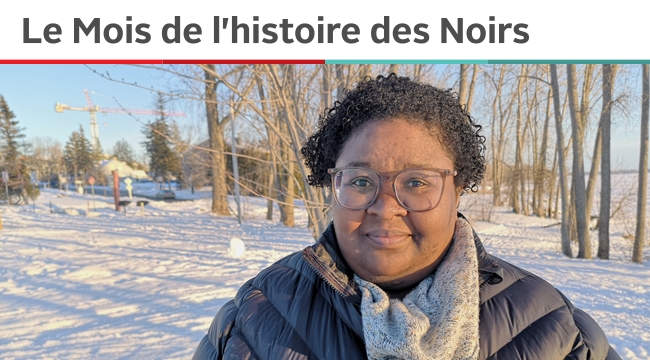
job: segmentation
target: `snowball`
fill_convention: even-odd
[[[241,239],[237,238],[231,238],[230,241],[230,246],[228,250],[230,257],[235,258],[241,258],[243,255],[245,251],[245,245],[243,241]]]

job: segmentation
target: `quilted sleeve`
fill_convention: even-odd
[[[576,325],[582,334],[584,343],[590,351],[591,356],[590,359],[599,360],[603,359],[610,360],[617,360],[622,359],[610,345],[603,331],[593,318],[579,308],[575,308],[573,314]]]
[[[202,339],[197,348],[192,359],[195,360],[219,360],[223,358],[225,347],[233,329],[235,319],[238,311],[234,301],[231,300],[224,305],[218,312],[209,328],[207,335]]]

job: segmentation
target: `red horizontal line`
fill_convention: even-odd
[[[28,59],[20,59],[12,60],[0,59],[0,64],[163,64],[163,60],[129,60],[125,59],[105,60],[93,60],[85,59],[87,60],[57,59],[42,60]]]
[[[232,59],[228,60],[222,59],[201,59],[177,60],[135,59],[91,59],[82,59],[78,60],[74,59],[52,59],[48,60],[22,59],[10,60],[4,59],[0,59],[0,64],[325,64],[325,60],[298,60],[276,59],[255,60],[253,59]]]

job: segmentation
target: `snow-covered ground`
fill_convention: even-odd
[[[190,357],[218,309],[233,296],[241,284],[278,259],[313,243],[304,212],[297,213],[297,229],[278,225],[279,213],[275,212],[273,221],[265,220],[266,201],[245,197],[243,225],[239,225],[234,217],[213,216],[209,211],[209,191],[197,191],[193,196],[186,190],[178,192],[176,197],[193,200],[170,203],[151,201],[143,211],[128,206],[126,214],[115,212],[109,198],[85,196],[46,189],[38,200],[35,209],[30,205],[1,209],[4,227],[0,235],[0,359],[186,359]],[[643,264],[630,263],[631,243],[622,237],[625,229],[613,227],[611,261],[568,259],[560,254],[559,231],[556,220],[516,215],[499,208],[491,209],[491,222],[481,221],[475,205],[468,213],[489,251],[515,264],[541,275],[561,290],[577,305],[592,315],[604,329],[611,343],[625,359],[650,359],[650,265],[646,256]],[[242,239],[247,249],[241,257],[229,250],[232,237]],[[476,193],[462,201],[469,204]],[[231,198],[230,207],[236,208]]]

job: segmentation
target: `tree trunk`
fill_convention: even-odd
[[[549,90],[547,97],[547,103],[545,119],[542,135],[541,143],[539,152],[540,156],[539,163],[536,170],[535,177],[536,189],[537,191],[536,196],[537,198],[535,212],[537,216],[542,217],[546,216],[545,205],[544,207],[545,185],[545,181],[547,177],[546,166],[546,162],[548,143],[548,137],[551,115],[551,90]],[[552,201],[552,197],[549,194],[547,202],[549,206]],[[550,189],[553,190],[553,181],[551,177],[550,184]]]
[[[506,142],[504,138],[508,122],[509,110],[504,113],[501,105],[503,86],[507,68],[505,64],[500,66],[498,81],[494,82],[494,70],[492,78],[495,88],[495,93],[492,105],[491,128],[491,141],[493,154],[492,158],[493,168],[492,174],[493,184],[493,195],[492,204],[495,206],[502,206],[502,198],[501,187],[503,180],[504,149]]]
[[[325,110],[332,106],[332,97],[331,74],[331,67],[327,65],[322,65],[322,73],[321,96],[321,114],[323,114]],[[365,74],[362,74],[362,77],[365,77]],[[365,67],[361,68],[364,69]]]
[[[594,144],[592,159],[587,185],[586,213],[588,222],[591,218],[595,188],[595,184],[597,180],[601,159],[602,145],[602,129],[600,125],[597,130],[596,138]]]
[[[282,189],[284,193],[283,204],[281,204],[281,220],[284,225],[290,227],[295,227],[294,204],[293,206],[295,198],[294,193],[294,182],[293,177],[294,163],[290,159],[287,163],[287,170],[283,176],[283,189]]]
[[[267,210],[266,219],[268,220],[272,220],[273,218],[273,201],[271,196],[272,194],[272,190],[274,187],[274,166],[270,167],[269,175],[267,181],[267,188],[268,190],[266,194],[267,198]]]
[[[335,64],[335,77],[337,94],[336,95],[337,100],[341,100],[343,95],[343,91],[345,87],[343,65],[339,64]]]
[[[549,178],[548,195],[548,200],[547,205],[545,211],[545,217],[549,218],[553,216],[552,211],[554,195],[557,191],[555,188],[556,186],[555,181],[557,174],[557,149],[554,155],[553,160],[553,164],[551,169]],[[550,93],[549,95],[549,103],[551,100]]]
[[[553,93],[554,113],[555,117],[557,141],[557,147],[559,171],[559,182],[561,194],[562,211],[561,232],[562,253],[569,257],[572,257],[572,252],[570,244],[568,221],[568,199],[566,177],[565,159],[563,150],[564,138],[561,116],[560,105],[560,95],[558,78],[557,73],[557,68],[555,64],[550,64],[551,82]]]
[[[650,65],[642,64],[642,101],[641,124],[641,144],[639,164],[638,198],[637,203],[637,215],[634,246],[632,258],[632,262],[641,263],[643,255],[643,247],[645,240],[646,212],[648,173],[648,151],[649,131],[648,126],[649,120],[650,76]]]
[[[420,82],[423,80],[423,76],[424,64],[417,64],[413,65],[413,81],[416,82]]]
[[[372,77],[372,65],[370,64],[365,64],[360,66],[360,76],[361,80],[365,80],[366,77]],[[327,107],[328,107],[332,105],[331,100],[328,103]],[[331,65],[323,65],[323,67],[328,67]],[[329,78],[328,81],[332,81]],[[331,70],[330,68],[330,72],[331,74]]]
[[[523,181],[523,166],[522,162],[523,140],[524,134],[522,130],[523,121],[522,108],[522,98],[523,76],[525,72],[525,65],[521,65],[521,74],[518,80],[517,93],[517,107],[516,130],[516,138],[515,161],[513,172],[514,175],[512,185],[511,200],[513,207],[513,211],[516,213],[521,213],[525,208],[525,202],[524,189],[525,185]],[[522,198],[522,207],[520,207],[519,200],[520,195]]]
[[[473,69],[472,78],[470,82],[468,94],[466,104],[467,104],[466,109],[467,113],[471,112],[473,100],[475,89],[477,74],[479,70],[478,68],[478,64],[474,64]]]
[[[603,65],[603,81],[602,85],[603,97],[603,101],[599,123],[593,152],[592,161],[587,187],[587,203],[586,212],[589,220],[591,218],[595,188],[595,184],[597,180],[600,164],[601,166],[603,126],[604,117],[609,115],[609,121],[611,126],[611,107],[612,89],[613,89],[616,72],[616,68],[608,65],[608,70],[604,70],[606,65]],[[609,87],[609,94],[605,94],[606,90],[606,87]],[[605,76],[605,71],[609,72],[606,80]],[[607,102],[605,102],[606,98],[607,95]]]
[[[461,105],[465,105],[466,103],[467,91],[467,75],[468,65],[466,64],[460,64],[459,85],[459,90],[458,94],[460,101]]]
[[[498,117],[497,112],[497,108],[502,82],[500,77],[500,80],[497,84],[494,98],[492,102],[491,127],[490,136],[492,152],[492,205],[495,206],[501,206],[501,172],[499,160],[499,153],[497,145],[498,141],[497,136],[498,131],[497,122]]]
[[[276,135],[271,130],[270,131],[265,121],[266,132],[267,134],[268,148],[270,160],[269,173],[267,181],[267,189],[266,193],[267,199],[267,209],[266,220],[273,220],[273,197],[275,184],[275,180],[277,175],[275,157],[275,151]],[[267,97],[264,88],[262,79],[256,71],[256,75],[255,79],[257,84],[260,106],[263,113],[267,115],[270,119],[271,115],[267,101]]]
[[[599,239],[597,256],[602,259],[609,259],[609,231],[611,200],[611,102],[613,94],[613,89],[616,70],[616,65],[603,64],[603,93],[602,102],[603,112],[601,118],[601,178],[600,201],[600,207],[598,227],[598,233]]]
[[[281,220],[284,225],[290,227],[295,227],[295,212],[294,202],[295,198],[294,189],[294,153],[291,147],[288,143],[283,143],[281,155],[282,160],[285,165],[282,178],[282,190],[284,194],[281,215]],[[282,107],[280,112],[284,121],[280,121],[281,125],[282,133],[290,136],[289,122],[294,118],[293,113],[296,109],[294,103],[289,103],[296,85],[296,80],[294,72],[295,68],[291,66],[282,66],[284,77],[284,83],[282,87],[283,96]]]
[[[210,152],[212,179],[212,206],[211,211],[219,215],[230,215],[230,211],[228,207],[226,177],[226,163],[223,152],[224,150],[223,126],[219,122],[219,118],[217,104],[217,83],[214,74],[216,70],[214,65],[205,65],[209,69],[204,70],[205,80],[205,95],[206,113],[208,125],[209,138],[211,153]]]
[[[591,250],[591,243],[589,233],[586,210],[586,193],[583,158],[584,132],[583,113],[585,109],[580,109],[577,102],[578,100],[576,73],[576,67],[574,63],[567,65],[567,84],[569,95],[569,106],[571,119],[573,143],[573,178],[575,186],[575,190],[574,203],[576,219],[576,227],[579,247],[578,258],[590,259],[592,257]]]

